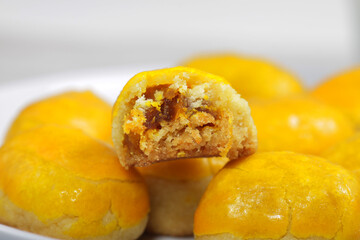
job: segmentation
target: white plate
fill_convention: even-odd
[[[8,128],[12,121],[23,107],[32,102],[50,95],[68,90],[91,90],[112,104],[115,100],[120,91],[126,82],[135,74],[141,71],[156,68],[159,66],[141,66],[137,67],[131,67],[115,70],[101,70],[81,72],[57,75],[26,80],[10,84],[0,85],[0,142],[1,144]],[[50,240],[51,238],[44,237],[6,226],[0,224],[0,240]],[[190,238],[177,238],[153,236],[144,236],[141,238],[146,240],[153,239],[165,240],[178,239],[192,239]]]

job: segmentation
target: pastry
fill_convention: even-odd
[[[151,210],[147,227],[147,231],[151,233],[163,235],[184,236],[193,234],[193,224],[194,214],[201,197],[205,190],[209,182],[216,173],[228,162],[228,158],[199,158],[195,159],[180,159],[173,161],[167,161],[158,163],[145,167],[139,167],[137,168],[144,178],[148,186],[151,206]]]
[[[121,163],[124,167],[135,166],[145,166],[156,162],[181,158],[212,157],[222,156],[232,159],[254,153],[257,145],[256,130],[251,117],[248,104],[223,78],[194,69],[182,67],[165,69],[138,73],[129,81],[121,92],[113,108],[112,125],[113,142]]]
[[[90,91],[69,91],[40,100],[29,105],[21,111],[12,124],[7,134],[6,139],[9,139],[18,134],[44,124],[56,124],[75,127],[96,138],[111,143],[111,106]]]
[[[55,125],[43,125],[43,126],[18,134],[7,141],[0,150],[0,222],[20,229],[56,238],[67,239],[136,239],[141,235],[146,226],[149,210],[149,198],[145,183],[139,173],[134,169],[125,170],[120,164],[113,149],[108,145],[87,135],[79,129]]]
[[[333,77],[325,81],[313,90],[312,95],[316,98],[321,100],[326,103],[335,107],[342,111],[350,117],[360,130],[360,67],[358,67]]]
[[[264,152],[255,154],[244,159],[235,160],[229,163],[213,178],[201,200],[195,214],[194,227],[195,239],[204,239],[208,240],[217,239],[280,239],[285,240],[304,239],[330,239],[345,240],[360,239],[360,192],[358,180],[346,170],[319,157],[289,152]]]
[[[338,142],[347,138],[354,133],[354,127],[352,123],[343,113],[332,107],[306,96],[299,96],[263,101],[250,101],[251,112],[256,126],[258,130],[259,151],[288,150],[297,152],[317,155],[321,153]]]
[[[241,96],[247,100],[254,98],[268,99],[296,95],[302,93],[304,90],[299,80],[295,75],[265,60],[229,54],[225,54],[221,55],[211,55],[192,59],[184,63],[184,66],[196,68],[214,74],[224,77],[241,95]]]
[[[349,138],[344,141],[340,142],[328,150],[324,152],[323,156],[327,159],[332,162],[340,165],[352,172],[357,176],[360,181],[360,133],[358,133],[353,136]]]

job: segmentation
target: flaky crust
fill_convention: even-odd
[[[149,210],[149,199],[146,186],[141,176],[134,169],[126,170],[119,164],[116,154],[110,146],[89,136],[77,129],[55,125],[45,125],[15,136],[7,141],[0,150],[0,221],[11,226],[38,233],[58,238],[73,239],[112,239],[119,236],[129,239],[134,239],[140,236],[145,227]]]
[[[223,78],[194,69],[181,67],[173,68],[146,72],[140,73],[130,79],[120,94],[113,108],[112,123],[112,130],[113,142],[121,163],[124,167],[133,166],[143,166],[148,165],[155,161],[169,160],[165,151],[162,156],[150,161],[150,157],[145,156],[137,158],[127,156],[129,151],[124,143],[125,136],[124,127],[125,118],[128,116],[134,104],[134,99],[142,96],[148,87],[169,84],[176,84],[180,81],[185,81],[188,86],[196,86],[201,84],[208,83],[215,95],[213,102],[218,109],[226,109],[234,115],[228,121],[232,130],[228,133],[222,135],[223,138],[229,138],[229,147],[224,148],[223,152],[231,159],[247,155],[254,153],[257,147],[256,129],[252,120],[247,102],[238,95]],[[201,150],[194,156],[186,156],[189,157],[206,157],[201,155]],[[194,141],[188,144],[196,144]],[[208,133],[209,137],[212,134]],[[178,156],[173,158],[182,157]]]
[[[284,237],[291,239],[360,239],[360,224],[357,220],[360,216],[360,192],[359,183],[355,177],[347,171],[339,166],[330,163],[324,159],[318,157],[289,152],[267,152],[255,154],[245,159],[241,159],[230,162],[219,172],[211,182],[201,200],[195,214],[194,231],[196,237],[204,237],[204,239],[224,239],[228,236],[237,236],[233,239],[284,239]]]
[[[7,225],[27,231],[36,233],[38,234],[56,238],[73,240],[79,238],[73,238],[68,235],[64,234],[64,229],[68,229],[68,226],[74,224],[76,221],[76,217],[66,216],[45,223],[38,218],[34,213],[27,211],[17,206],[3,194],[3,193],[0,189],[0,222]],[[136,239],[143,233],[145,228],[148,221],[148,217],[147,216],[136,225],[128,228],[123,228],[119,227],[111,233],[107,235],[92,237],[80,238],[86,240],[110,240],[117,239],[132,240]],[[114,213],[109,210],[106,214],[107,217],[113,217]]]

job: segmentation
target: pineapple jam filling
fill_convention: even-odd
[[[208,84],[197,85],[192,88],[184,84],[175,83],[171,85],[161,85],[147,88],[146,92],[139,98],[133,99],[133,108],[130,113],[125,118],[125,122],[123,126],[125,134],[124,143],[128,148],[128,154],[131,156],[144,154],[148,157],[149,161],[158,161],[164,158],[198,157],[205,156],[224,156],[231,147],[231,127],[232,115],[231,111],[215,109],[205,92],[208,88]],[[223,136],[225,132],[228,136]]]

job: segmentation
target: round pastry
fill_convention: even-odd
[[[50,123],[75,127],[81,129],[86,133],[98,139],[111,143],[111,106],[95,95],[90,91],[77,92],[75,91],[70,91],[58,95],[52,96],[31,104],[21,111],[12,124],[7,134],[6,139],[9,139],[18,134],[44,124]]]
[[[145,166],[155,162],[181,158],[209,157],[226,156],[230,159],[248,155],[254,152],[257,146],[256,129],[250,115],[250,109],[247,103],[223,78],[194,69],[182,67],[171,68],[140,73],[131,78],[120,94],[113,108],[112,129],[113,142],[122,165],[127,166]]]
[[[195,68],[221,76],[225,78],[245,99],[258,98],[271,98],[288,96],[301,93],[304,91],[297,77],[290,73],[264,60],[245,57],[234,55],[212,55],[193,59],[184,64],[186,66]]]
[[[345,240],[360,239],[360,186],[356,178],[346,170],[319,157],[289,152],[265,152],[255,154],[245,159],[234,160],[226,165],[213,179],[210,183],[200,202],[195,214],[194,227],[195,238],[208,240],[215,239],[278,239],[284,240],[307,239],[330,239]]]
[[[324,157],[334,163],[336,163],[351,171],[356,174],[360,181],[360,133],[359,133],[340,143],[326,151],[323,155]]]
[[[195,159],[181,159],[173,161],[168,161],[162,162],[145,167],[141,167],[137,168],[144,178],[148,186],[151,206],[151,210],[147,227],[147,231],[155,234],[179,236],[193,235],[193,224],[194,214],[201,197],[213,175],[221,169],[225,165],[228,160],[227,158],[197,158]]]
[[[141,235],[146,226],[149,210],[149,200],[146,186],[141,176],[134,169],[126,170],[120,165],[115,152],[108,144],[90,137],[79,129],[54,125],[45,125],[22,133],[9,139],[0,150],[0,222],[24,230],[57,238],[67,239],[136,239]]]
[[[304,96],[302,97],[297,97],[283,98],[274,100],[262,101],[256,101],[250,102],[251,109],[253,118],[258,131],[259,151],[269,151],[286,150],[303,153],[312,154],[321,154],[322,152],[338,142],[345,139],[354,133],[354,127],[350,120],[340,111],[313,99],[309,97]]]
[[[360,127],[360,66],[351,70],[341,74],[329,79],[322,84],[317,87],[312,93],[313,96],[329,104],[338,108],[349,116],[356,124],[359,129]]]

